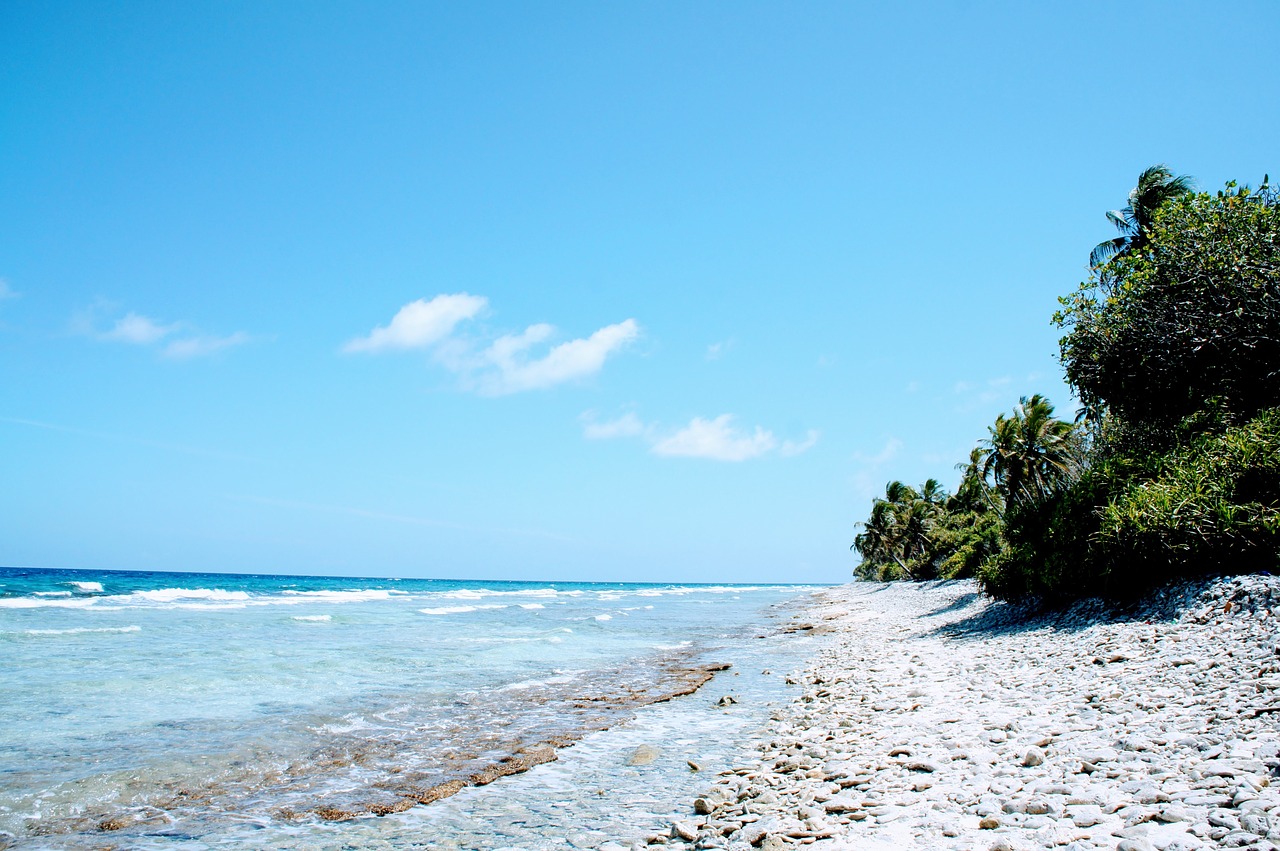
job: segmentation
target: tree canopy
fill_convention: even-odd
[[[1068,332],[1061,342],[1061,354],[1067,377],[1086,410],[1096,417],[1105,410],[1134,426],[1154,426],[1170,433],[1173,424],[1198,411],[1216,408],[1238,420],[1280,403],[1280,207],[1265,181],[1259,192],[1233,186],[1215,195],[1187,193],[1168,201],[1154,213],[1143,251],[1119,254],[1073,295],[1062,300],[1063,308],[1054,319]]]
[[[1095,246],[1090,255],[1090,268],[1098,269],[1114,258],[1128,252],[1140,250],[1147,243],[1156,212],[1167,201],[1190,192],[1193,187],[1193,180],[1187,176],[1175,176],[1167,166],[1162,164],[1147,168],[1140,175],[1137,183],[1128,195],[1128,204],[1120,210],[1108,211],[1107,217],[1119,232],[1118,236]]]
[[[1071,478],[1080,465],[1080,442],[1077,430],[1071,424],[1053,417],[1054,406],[1037,393],[1029,398],[1023,397],[1010,418],[1001,413],[989,430],[989,437],[980,442],[982,479],[991,479],[1007,504],[1033,503],[1045,499]]]

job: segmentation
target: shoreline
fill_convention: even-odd
[[[506,800],[485,810],[491,830],[455,802],[428,837],[490,844],[508,836],[513,846],[543,847],[566,828],[600,820],[610,837],[633,839],[662,826],[702,781],[681,761],[636,769],[635,794],[653,798],[660,812],[627,802],[613,818],[610,775],[620,774],[609,753],[595,747],[596,763],[565,759],[565,753],[586,753],[582,740],[624,726],[639,713],[689,717],[652,741],[744,741],[733,718],[721,724],[698,708],[721,697],[671,700],[704,688],[722,662],[735,662],[720,682],[746,686],[755,708],[775,683],[753,674],[776,649],[752,636],[777,624],[770,607],[806,592],[791,586],[649,586],[603,583],[566,589],[477,582],[463,588],[407,579],[391,591],[379,582],[354,586],[346,580],[216,576],[180,588],[169,574],[121,581],[106,573],[78,574],[73,588],[62,574],[28,577],[0,601],[0,636],[13,653],[3,681],[7,723],[0,745],[9,767],[0,784],[0,847],[234,847],[314,847],[355,835],[359,847],[384,847],[409,835],[410,811],[438,809],[459,795],[470,801]],[[556,780],[575,775],[585,782],[552,795],[530,791],[521,778],[535,768]],[[779,682],[770,699],[789,699]],[[682,706],[674,713],[654,713],[669,703]]]
[[[235,842],[237,836],[286,848],[589,848],[612,851],[650,847],[752,849],[1019,849],[1044,848],[1182,851],[1216,847],[1280,848],[1280,734],[1280,578],[1256,575],[1181,583],[1122,609],[1087,600],[1065,611],[1041,614],[981,598],[972,582],[860,583],[824,588],[770,604],[754,627],[726,646],[673,654],[670,668],[643,693],[585,679],[546,699],[592,716],[598,709],[612,718],[554,742],[545,739],[506,762],[495,755],[433,785],[404,770],[369,794],[329,795],[316,788],[306,809],[276,810],[250,834],[193,832],[191,847]],[[44,838],[75,847],[167,836],[165,847],[183,847],[181,824],[138,821]]]
[[[169,785],[182,786],[178,794],[157,790],[144,799],[90,808],[69,818],[43,820],[38,833],[21,839],[0,833],[0,850],[29,839],[64,839],[69,843],[92,837],[138,840],[130,830],[164,829],[223,798],[220,814],[251,815],[248,802],[261,793],[279,793],[293,782],[311,790],[297,804],[272,806],[265,814],[281,825],[314,819],[324,822],[351,822],[372,816],[382,817],[432,805],[469,789],[479,789],[559,760],[563,752],[590,735],[626,725],[639,710],[695,694],[732,664],[703,659],[715,652],[700,650],[670,653],[651,669],[656,676],[638,687],[615,683],[578,682],[568,694],[531,698],[536,703],[553,703],[563,707],[554,731],[544,724],[511,739],[489,744],[479,753],[425,770],[404,770],[394,765],[409,744],[357,739],[310,752],[308,763],[285,766],[276,755],[263,755],[252,782],[228,785],[226,778],[184,779]],[[318,787],[334,773],[357,766],[370,772],[390,762],[379,778],[336,790]]]
[[[727,769],[666,832],[648,837],[648,844],[698,848],[933,849],[1107,848],[1129,851],[1280,847],[1280,746],[1280,577],[1252,575],[1181,583],[1122,609],[1087,600],[1064,611],[1040,615],[980,598],[972,581],[848,585],[816,592],[810,608],[794,617],[794,627],[825,634],[805,668],[786,679],[797,692],[789,706],[773,713],[757,762]]]
[[[675,661],[659,670],[662,675],[647,689],[630,689],[588,694],[566,699],[566,713],[589,711],[587,716],[555,735],[534,737],[532,741],[514,744],[510,752],[494,760],[436,772],[438,776],[423,783],[419,777],[398,778],[394,786],[386,782],[377,785],[381,798],[374,798],[369,788],[356,800],[342,807],[319,804],[300,812],[291,809],[278,811],[277,815],[284,819],[301,818],[313,814],[326,821],[349,821],[365,815],[383,816],[448,798],[466,789],[486,786],[500,779],[525,773],[540,765],[559,760],[561,750],[570,747],[591,733],[609,729],[625,722],[639,709],[696,693],[718,673],[732,667],[729,663],[692,664],[689,660]]]

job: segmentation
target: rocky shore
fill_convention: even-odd
[[[1098,849],[1180,851],[1210,847],[1280,849],[1280,747],[1280,579],[1263,575],[1187,583],[1161,592],[1124,611],[1088,601],[1065,612],[1042,616],[982,599],[971,583],[855,584],[821,592],[797,625],[826,633],[810,666],[788,676],[797,694],[789,707],[775,714],[758,762],[726,770],[653,845],[688,848],[781,849],[804,845],[817,849]]]

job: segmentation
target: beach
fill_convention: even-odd
[[[803,845],[818,849],[1098,849],[1179,851],[1214,847],[1272,849],[1280,839],[1280,795],[1271,783],[1280,771],[1280,654],[1276,626],[1280,579],[1259,575],[1182,583],[1125,608],[1089,601],[1046,616],[983,599],[971,582],[857,584],[821,591],[791,626],[819,635],[820,647],[808,664],[788,677],[795,694],[787,708],[772,715],[756,759],[726,772],[689,804],[688,815],[648,842],[679,847],[780,849]]]
[[[1047,615],[983,598],[972,582],[858,583],[835,587],[445,585],[396,583],[394,593],[371,581],[262,578],[205,577],[208,590],[173,590],[171,576],[159,574],[125,594],[120,576],[105,575],[69,593],[25,589],[0,608],[8,627],[5,831],[0,848],[584,849],[697,848],[934,849],[1121,849],[1276,848],[1280,799],[1270,781],[1280,770],[1280,669],[1276,633],[1280,580],[1261,575],[1183,583],[1126,608],[1090,601]],[[183,715],[156,692],[157,678],[188,705]],[[214,631],[233,649],[220,656],[202,645]],[[259,670],[264,679],[237,691],[231,679]]]

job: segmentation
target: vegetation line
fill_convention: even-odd
[[[1061,301],[1053,321],[1062,331],[1059,360],[1082,407],[1073,421],[1058,419],[1050,402],[1038,394],[1022,398],[1009,417],[1001,413],[971,453],[953,495],[932,477],[917,489],[893,480],[875,500],[852,545],[862,559],[853,573],[864,580],[978,577],[984,593],[1006,600],[1036,599],[1051,604],[1091,595],[1125,596],[1184,575],[1272,570],[1280,564],[1280,195],[1265,176],[1257,191],[1231,182],[1215,194],[1194,191],[1192,181],[1159,164],[1143,171],[1124,208],[1106,214],[1119,233],[1091,250],[1089,279]]]

